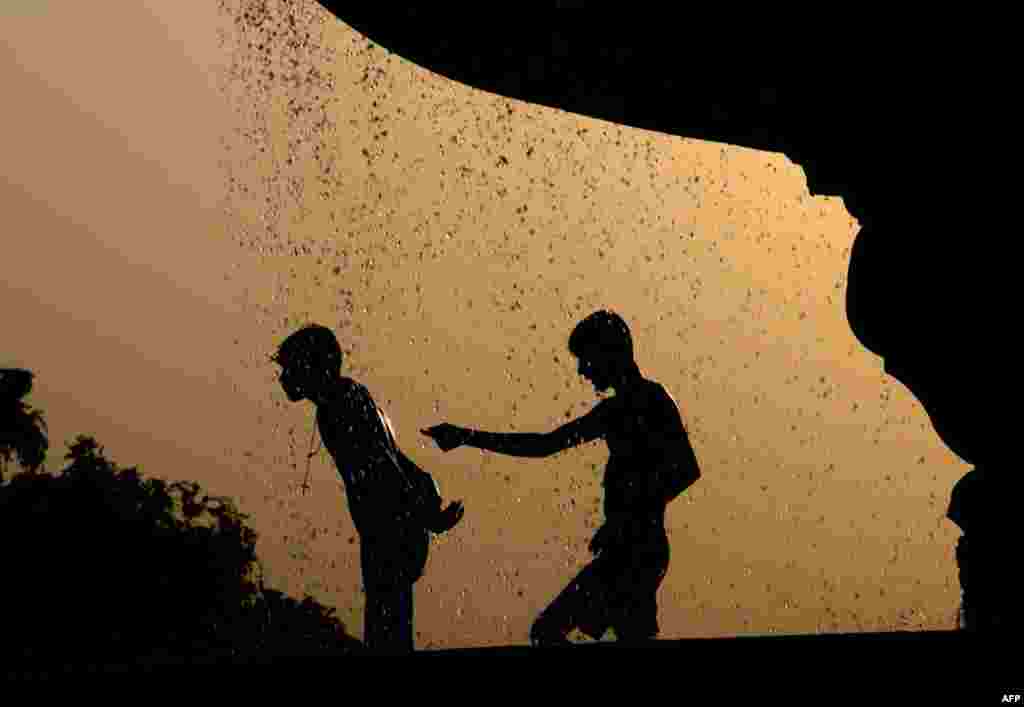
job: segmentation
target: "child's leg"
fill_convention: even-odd
[[[628,560],[624,560],[614,578],[609,578],[609,584],[613,586],[610,612],[617,640],[624,643],[636,643],[655,639],[660,632],[658,620],[657,594],[668,570],[669,552],[667,538],[656,537],[641,545]]]
[[[363,641],[365,648],[370,651],[375,651],[379,649],[381,644],[381,629],[383,625],[383,605],[379,595],[371,586],[365,586],[364,632]]]
[[[407,653],[413,650],[412,612],[413,608],[413,584],[405,573],[398,572],[396,576],[395,559],[401,559],[399,552],[390,544],[378,542],[364,542],[361,548],[364,585],[366,604],[364,624],[364,642],[369,650],[393,653]]]
[[[617,641],[621,643],[638,643],[655,639],[660,631],[657,622],[656,607],[643,611],[635,611],[614,623],[614,628]]]
[[[655,639],[661,631],[658,622],[657,592],[664,576],[663,572],[653,575],[637,570],[630,579],[617,582],[611,604],[610,614],[617,641],[625,643],[635,643]]]
[[[602,588],[598,586],[599,579],[592,562],[545,608],[531,627],[530,638],[532,644],[537,646],[564,645],[569,643],[567,636],[574,628],[580,628],[596,639],[608,628],[600,610],[603,603],[599,600],[603,594]]]
[[[413,608],[413,591],[411,585],[378,586],[367,590],[364,636],[365,647],[374,652],[405,654],[414,651],[412,612]]]
[[[366,646],[371,651],[389,653],[411,653],[414,647],[413,640],[413,584],[400,578],[382,577],[382,573],[388,570],[384,567],[373,567],[370,572],[363,575],[376,575],[376,581],[365,583],[367,595],[367,606],[364,631]]]
[[[411,653],[414,649],[413,626],[412,615],[413,609],[412,592],[412,585],[380,587],[373,594],[372,604],[368,594],[367,633],[373,640],[369,646],[372,650],[390,653]]]
[[[391,644],[395,652],[402,653],[410,653],[414,651],[413,617],[413,584],[406,582],[401,582],[394,587],[388,598],[388,613],[391,620]]]

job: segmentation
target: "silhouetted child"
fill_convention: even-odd
[[[604,478],[604,523],[589,543],[595,558],[542,613],[531,628],[531,641],[537,645],[568,644],[567,634],[576,627],[596,641],[611,627],[620,641],[645,640],[659,635],[656,595],[669,565],[669,547],[665,524],[666,505],[699,479],[699,468],[675,402],[662,385],[644,378],[634,360],[632,341],[627,325],[617,314],[599,311],[578,323],[569,340],[569,351],[579,360],[579,373],[590,380],[599,392],[614,388],[616,395],[601,401],[587,414],[549,433],[491,433],[462,428],[446,423],[422,431],[446,451],[465,445],[504,454],[525,457],[544,457],[599,438],[606,440],[610,454]]]
[[[370,650],[402,654],[413,650],[413,585],[422,574],[427,558],[430,532],[443,533],[455,526],[463,515],[462,503],[456,501],[443,510],[435,481],[397,448],[390,422],[363,385],[341,375],[342,354],[334,333],[324,327],[311,324],[288,336],[272,359],[281,366],[280,384],[291,402],[309,400],[316,405],[318,430],[344,482],[353,521],[360,536],[360,556],[366,602],[363,640]]]

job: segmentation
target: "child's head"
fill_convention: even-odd
[[[590,315],[577,324],[569,339],[569,351],[579,360],[579,373],[591,381],[597,390],[603,391],[613,386],[622,376],[635,368],[632,338],[625,321],[617,314],[602,309]]]
[[[311,399],[331,382],[339,376],[342,363],[342,353],[338,342],[333,332],[325,327],[311,324],[303,327],[286,338],[281,344],[272,359],[282,367],[279,381],[290,401],[294,402],[305,399]]]

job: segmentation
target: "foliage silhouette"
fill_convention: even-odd
[[[8,615],[0,645],[9,659],[46,663],[148,664],[213,659],[253,661],[285,656],[322,656],[352,653],[361,647],[329,609],[308,596],[300,601],[264,586],[255,548],[257,536],[230,500],[203,495],[199,483],[144,479],[135,467],[122,469],[107,459],[94,438],[79,435],[71,446],[64,471],[53,475],[28,466],[0,486],[0,537],[4,538],[5,579],[0,595]]]
[[[46,424],[41,412],[34,410],[22,400],[31,392],[34,374],[24,369],[0,369],[0,482],[4,481],[4,473],[10,461],[16,457],[22,467],[31,470],[36,470],[43,464],[48,448],[48,439],[46,433]]]

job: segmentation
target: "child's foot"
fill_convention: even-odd
[[[536,624],[531,628],[530,637],[531,645],[535,647],[565,646],[572,645],[565,634],[553,629],[549,626],[540,626]]]

